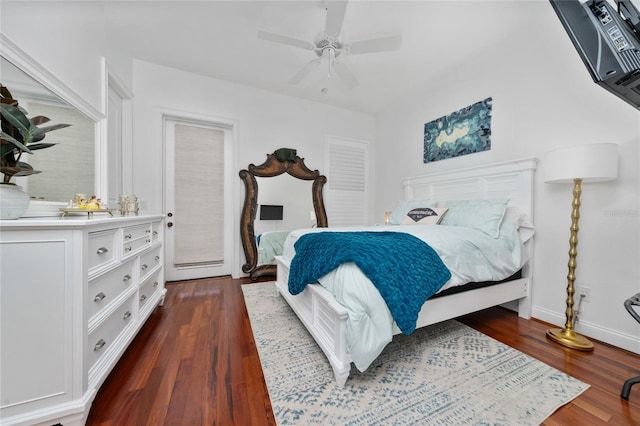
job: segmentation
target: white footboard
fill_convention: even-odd
[[[348,316],[346,309],[336,302],[332,295],[325,289],[318,284],[308,285],[303,292],[295,296],[290,294],[288,290],[289,261],[277,255],[277,275],[276,286],[279,292],[283,296],[325,354],[333,370],[338,387],[343,387],[350,373],[351,359],[346,350],[346,323]]]
[[[279,255],[276,259],[277,265],[277,273],[276,288],[289,304],[325,354],[333,370],[338,387],[343,387],[350,373],[351,358],[346,349],[346,324],[348,317],[346,309],[336,301],[331,293],[318,284],[309,284],[300,295],[291,295],[288,290],[289,261]],[[514,301],[519,301],[519,313],[521,317],[530,318],[530,278],[523,278],[513,281],[428,300],[423,306],[417,321],[416,329],[494,306]],[[394,333],[399,334],[400,330],[394,325]]]

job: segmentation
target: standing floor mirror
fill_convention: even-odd
[[[245,198],[240,221],[240,232],[246,261],[241,270],[254,280],[261,276],[276,276],[276,266],[272,256],[282,254],[278,250],[289,232],[293,229],[328,226],[322,191],[327,179],[317,170],[309,169],[293,149],[283,148],[267,155],[266,161],[259,165],[250,164],[247,169],[240,170],[239,175],[245,186]]]

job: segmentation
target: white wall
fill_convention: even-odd
[[[577,331],[640,353],[640,327],[623,308],[623,300],[640,291],[639,203],[640,115],[635,109],[596,85],[591,78],[548,2],[522,2],[519,6],[522,16],[511,16],[523,24],[521,30],[508,39],[468,60],[467,66],[452,70],[397,101],[376,116],[376,151],[377,163],[375,212],[377,221],[402,198],[401,178],[513,159],[529,157],[543,158],[545,152],[558,147],[597,142],[616,142],[620,150],[619,178],[612,182],[583,185],[576,278],[576,285],[590,286],[592,302],[584,304]],[[534,317],[559,325],[564,325],[571,200],[571,185],[547,185],[542,182],[543,165],[540,161],[535,184],[535,222],[537,227],[534,269],[533,301]],[[493,97],[491,150],[461,157],[426,164],[422,162],[423,124],[488,97]]]
[[[101,57],[105,57],[114,72],[129,88],[131,87],[132,61],[114,40],[108,30],[106,21],[95,19],[95,8],[100,6],[90,2],[69,1],[65,2],[35,2],[3,1],[0,6],[0,28],[5,35],[56,77],[72,89],[81,97],[99,111],[103,111],[103,101],[102,96],[103,86]]]
[[[145,200],[149,212],[162,212],[162,142],[160,117],[162,111],[172,111],[181,115],[205,116],[234,123],[237,130],[234,152],[234,217],[233,228],[239,230],[239,219],[244,197],[244,188],[237,173],[252,163],[258,165],[265,161],[267,155],[282,147],[294,148],[310,169],[324,170],[324,141],[327,134],[340,135],[346,138],[374,141],[374,119],[371,115],[359,113],[317,103],[306,101],[224,81],[209,78],[136,60],[134,66],[134,191],[140,200]],[[243,258],[238,232],[234,232],[234,253]],[[241,258],[234,260],[233,275],[238,276]]]

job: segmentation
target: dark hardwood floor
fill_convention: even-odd
[[[94,401],[86,425],[276,425],[245,307],[240,284],[251,282],[246,279],[239,280],[223,277],[166,284],[168,291],[164,306],[156,309],[100,389]],[[548,325],[538,321],[520,319],[513,312],[500,308],[493,308],[462,317],[460,321],[591,385],[589,389],[571,403],[561,407],[543,425],[640,425],[640,384],[633,387],[628,402],[620,397],[622,385],[628,378],[640,375],[640,356],[596,341],[594,352],[583,352],[566,349],[547,340],[544,335]]]

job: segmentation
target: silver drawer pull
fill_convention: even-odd
[[[143,294],[140,298],[139,300],[142,302],[145,300],[146,300],[147,296]]]
[[[127,274],[123,277],[123,281],[125,282],[131,279],[132,278],[131,275]]]
[[[132,238],[132,234],[128,234],[123,237],[126,239],[130,239]]]
[[[95,345],[93,350],[95,351],[99,350],[103,347],[104,347],[106,343],[104,339],[100,339]]]
[[[154,259],[156,260],[154,261],[159,261],[160,260],[160,256],[158,256],[156,255]]]
[[[151,231],[152,230],[148,229],[144,231],[147,233],[150,233]]]
[[[154,281],[153,287],[157,287],[159,283],[156,281],[155,283]]]
[[[130,311],[126,311],[123,317],[124,320],[126,320],[130,318],[131,317],[131,313]]]
[[[132,249],[132,248],[130,245],[129,247],[125,247],[124,251],[126,252],[130,252]]]
[[[106,296],[103,292],[99,292],[94,298],[94,302],[98,302],[104,299]]]
[[[147,239],[146,242],[149,243],[151,242],[151,239]]]
[[[145,264],[143,264],[142,266],[141,264],[141,269],[144,270],[145,270],[149,267]]]
[[[158,235],[158,232],[157,231],[153,231],[153,235],[156,236]]]
[[[99,255],[104,254],[108,252],[108,249],[105,247],[101,247],[97,249],[96,253]]]

